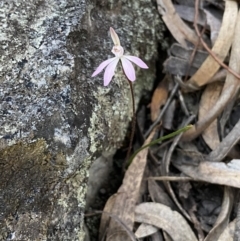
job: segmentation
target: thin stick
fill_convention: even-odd
[[[174,176],[161,176],[159,177],[150,177],[146,179],[150,180],[163,181],[191,181],[194,179],[190,177]]]
[[[126,164],[128,159],[129,159],[130,154],[132,147],[133,140],[135,132],[136,124],[136,120],[135,105],[135,101],[133,87],[132,82],[128,80],[128,82],[130,86],[132,101],[132,108],[133,114],[132,125],[130,139],[128,150],[125,163]]]

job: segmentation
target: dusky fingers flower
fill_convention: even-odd
[[[148,67],[141,59],[135,56],[132,56],[124,55],[124,50],[120,43],[119,37],[118,36],[114,30],[114,29],[110,27],[110,32],[114,45],[112,49],[112,53],[116,56],[101,63],[92,75],[92,77],[96,76],[97,75],[106,67],[104,75],[104,86],[107,86],[110,82],[114,76],[115,70],[120,59],[125,74],[127,78],[131,81],[135,81],[136,77],[135,71],[133,66],[131,62],[132,62],[139,66],[140,68],[147,69]]]

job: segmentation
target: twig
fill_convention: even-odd
[[[178,95],[179,101],[183,111],[187,117],[190,115],[186,105],[182,94],[180,90],[178,90]]]
[[[161,181],[190,181],[194,179],[190,177],[171,176],[161,176],[159,177],[149,177],[148,179],[152,180]]]
[[[187,68],[184,80],[185,83],[187,81],[189,72],[190,72],[190,69],[192,65],[193,61],[198,49],[200,41],[200,38],[198,38],[197,46],[196,44],[191,54],[190,59],[189,59]],[[206,23],[205,25],[201,32],[201,37],[205,31],[206,27]]]

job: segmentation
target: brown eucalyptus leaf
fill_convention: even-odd
[[[176,11],[180,17],[186,21],[194,23],[195,12],[194,7],[195,6],[191,7],[188,5],[174,5]],[[202,9],[199,9],[199,17],[197,23],[202,26],[205,26],[206,21],[206,17]],[[208,28],[209,30],[209,25]]]
[[[145,148],[136,155],[126,172],[121,186],[118,190],[112,210],[112,214],[116,216],[127,226],[129,230],[133,230],[134,218],[135,206],[138,199],[142,181],[145,169],[147,159],[148,149],[149,148]],[[129,236],[123,228],[113,219],[111,219],[110,222],[106,240],[109,241],[122,241],[122,240],[126,241],[131,240]],[[150,143],[152,138],[154,135],[155,131],[153,131],[146,140],[143,145],[144,146]]]
[[[158,10],[161,15],[164,22],[173,36],[183,47],[187,48],[187,44],[186,40],[187,40],[192,43],[196,46],[198,45],[198,38],[195,32],[190,28],[186,25],[176,12],[174,7],[172,3],[172,1],[166,0],[157,0]]]
[[[114,214],[103,211],[96,211],[93,213],[98,214],[103,214],[110,217],[111,218],[117,222],[122,229],[127,234],[128,240],[135,241],[137,241],[136,237],[132,230],[130,230],[128,226],[120,219],[119,218],[119,217]],[[106,232],[105,232],[103,237],[98,240],[105,240],[104,238],[106,233],[108,232]],[[107,231],[107,229],[105,230]]]
[[[165,71],[173,75],[176,75],[185,76],[187,73],[189,77],[190,76],[194,75],[196,73],[197,69],[196,67],[192,66],[189,67],[189,61],[185,60],[181,58],[171,56],[163,63]]]
[[[99,231],[99,240],[103,240],[104,235],[105,236],[107,229],[107,228],[109,225],[110,217],[105,213],[112,213],[112,210],[115,202],[116,196],[116,194],[115,194],[111,196],[107,201],[103,210],[103,212],[101,218],[100,226]]]
[[[173,240],[169,234],[164,231],[163,230],[164,241],[173,241]]]
[[[199,68],[206,59],[208,56],[208,52],[206,51],[200,50],[196,50],[192,48],[188,48],[188,49],[183,48],[180,44],[176,43],[175,43],[170,47],[170,51],[171,55],[172,55],[179,58],[183,60],[185,60],[189,63],[190,60],[192,56],[194,51],[196,51],[196,52],[192,61],[191,64],[192,67]]]
[[[219,162],[223,160],[237,143],[238,143],[240,139],[240,134],[239,136],[240,130],[240,118],[234,127],[222,141],[206,158],[209,161]]]
[[[158,185],[156,181],[151,179],[149,179],[148,182],[148,188],[150,196],[153,202],[160,203],[165,205],[171,208],[172,209],[176,209],[176,207],[173,202],[169,196],[160,185]]]
[[[221,25],[222,20],[221,16],[221,12],[216,10],[212,8],[207,7],[202,10],[205,12],[206,16],[207,23],[210,27],[211,39],[212,43],[216,43],[215,42],[218,36]]]
[[[165,104],[168,97],[168,78],[166,75],[163,80],[159,83],[157,87],[154,91],[150,105],[151,113],[151,119],[153,123],[156,120],[160,113],[160,108]]]
[[[173,165],[176,167],[186,175],[191,177],[195,180],[197,180],[211,183],[216,184],[230,186],[240,188],[240,160],[238,159],[233,159],[232,161],[226,164],[225,163],[213,162],[204,161],[200,162],[198,166],[188,165],[187,165],[182,162],[175,160],[172,161]]]
[[[138,228],[135,233],[136,237],[139,238],[143,238],[149,236],[150,236],[158,231],[158,230],[159,229],[154,226],[147,224],[142,223]]]
[[[234,37],[235,25],[237,21],[238,10],[238,6],[237,2],[227,0],[225,5],[225,9],[223,17],[222,25],[220,29],[219,34],[216,40],[212,49],[212,50],[216,56],[217,55],[220,60],[223,61],[226,57],[229,51],[232,44],[233,38]],[[197,72],[194,74],[188,82],[189,82],[198,86],[202,86],[206,84],[214,75],[219,69],[220,65],[214,60],[212,56],[209,56],[204,62]]]
[[[212,241],[219,240],[220,235],[222,234],[227,227],[229,220],[230,215],[232,210],[233,202],[234,200],[233,189],[228,187],[225,187],[224,190],[224,197],[223,199],[221,211],[218,217],[214,226],[211,230],[207,236],[204,240],[205,241]]]
[[[234,239],[234,234],[236,222],[236,220],[235,220],[230,223],[228,225],[224,230],[222,234],[220,236],[218,240],[219,241],[233,241]]]
[[[174,211],[173,211],[168,207],[162,204],[156,203],[143,203],[139,205],[138,205],[135,210],[135,221],[137,222],[150,224],[162,229],[168,233],[171,237],[173,241],[197,241],[197,239],[188,223],[187,222],[178,212]]]
[[[216,103],[221,93],[223,85],[221,82],[214,82],[216,83],[209,84],[205,89],[201,97],[201,99],[199,107],[199,121],[200,121],[206,117]],[[217,119],[215,119],[203,132],[202,136],[207,145],[213,150],[219,145],[220,141],[218,131],[218,126]]]
[[[162,232],[159,231],[157,232],[152,235],[151,236],[151,241],[173,241],[169,239],[168,240],[163,238]]]
[[[239,80],[228,71],[224,86],[221,94],[216,104],[208,114],[203,120],[199,121],[189,130],[185,132],[182,136],[182,140],[191,141],[199,135],[210,125],[213,120],[217,118],[219,114],[223,111],[228,103],[235,97],[238,92],[240,86],[239,84]],[[231,54],[229,63],[229,67],[237,73],[240,73],[240,47],[239,43],[240,39],[240,13],[238,13],[237,19],[237,23],[235,27],[233,42],[231,50]],[[226,1],[226,8],[229,12],[231,9],[227,8],[228,4],[235,6],[237,9],[237,3],[234,1]],[[235,9],[234,12],[230,14],[228,13],[231,20],[230,21],[234,21],[231,16],[235,14]],[[205,79],[206,75],[205,73],[201,73],[201,76]],[[227,33],[226,37],[229,34]],[[224,43],[224,38],[223,41]]]

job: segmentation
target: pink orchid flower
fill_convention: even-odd
[[[141,59],[135,56],[132,56],[124,55],[124,50],[122,46],[120,45],[120,41],[118,36],[114,30],[114,29],[110,27],[110,31],[111,37],[114,43],[114,46],[111,53],[115,54],[115,57],[109,59],[101,63],[92,75],[92,77],[96,76],[97,75],[106,67],[106,69],[104,75],[104,86],[108,85],[112,79],[114,75],[116,67],[120,59],[125,74],[130,81],[135,81],[136,77],[134,68],[131,62],[129,61],[131,61],[137,65],[142,68],[147,69],[148,67]]]

